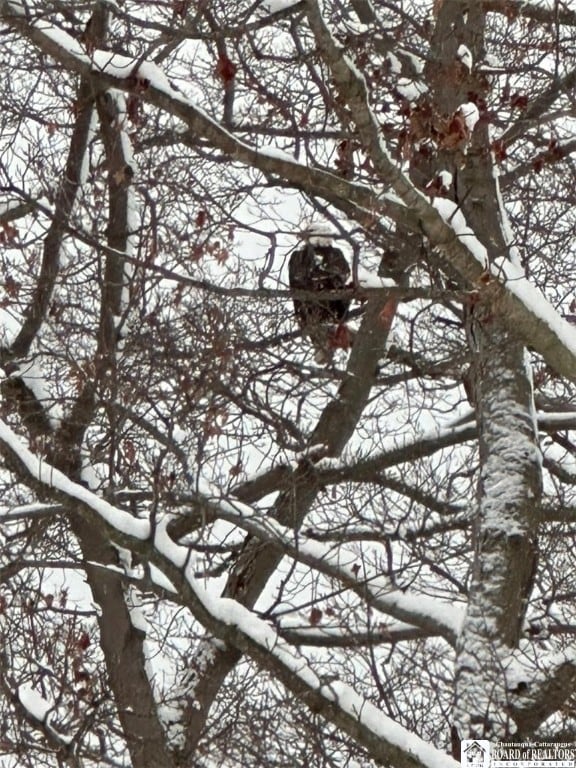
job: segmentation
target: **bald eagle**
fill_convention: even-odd
[[[296,318],[305,336],[309,337],[316,352],[315,359],[318,364],[331,362],[335,347],[349,347],[348,330],[344,324],[351,300],[343,298],[325,298],[322,294],[344,288],[350,276],[350,267],[341,250],[333,246],[331,238],[327,234],[325,228],[318,226],[305,232],[306,242],[303,248],[292,253],[289,263],[289,284],[291,289],[318,293],[318,298],[294,298],[293,302]]]

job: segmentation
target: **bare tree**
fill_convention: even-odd
[[[461,739],[572,741],[576,695],[574,537],[576,331],[573,295],[575,13],[560,2],[367,0],[94,2],[2,0],[0,151],[1,366],[0,673],[3,766],[184,766],[445,767],[459,764]],[[288,261],[302,245],[311,221],[323,226],[350,263],[350,283],[336,291],[288,287]],[[317,336],[331,346],[323,366],[294,311],[309,301],[340,302],[346,318]]]

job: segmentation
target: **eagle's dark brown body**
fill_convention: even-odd
[[[317,352],[316,357],[317,362],[329,362],[332,357],[334,345],[329,344],[334,334],[334,328],[344,321],[348,312],[350,301],[346,299],[325,297],[326,293],[344,288],[350,277],[350,270],[347,260],[339,249],[331,245],[309,243],[292,254],[289,264],[289,282],[291,289],[318,293],[318,298],[294,298],[295,314],[305,335],[309,336]]]

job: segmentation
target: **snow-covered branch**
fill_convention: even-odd
[[[200,107],[171,85],[163,71],[153,64],[106,51],[96,50],[89,55],[79,42],[69,35],[45,22],[29,23],[22,13],[14,13],[14,4],[4,0],[0,7],[0,16],[41,49],[72,71],[84,76],[90,76],[103,87],[111,87],[135,93],[144,101],[148,102],[181,120],[188,129],[180,128],[174,140],[187,141],[196,146],[199,137],[207,138],[213,146],[232,158],[263,171],[287,180],[294,186],[323,197],[347,212],[351,217],[371,223],[375,227],[381,227],[380,218],[384,215],[416,228],[418,222],[410,217],[410,213],[394,196],[378,195],[367,186],[350,182],[329,171],[312,168],[296,160],[286,153],[251,145],[237,138]]]
[[[34,201],[19,201],[0,204],[0,224],[5,224],[23,217],[27,215],[35,209],[36,205]]]
[[[245,504],[235,501],[197,495],[191,499],[196,517],[201,509],[207,519],[222,519],[234,524],[259,540],[275,544],[288,556],[335,580],[363,598],[374,608],[398,620],[411,624],[428,633],[441,635],[454,645],[457,638],[465,607],[454,602],[441,601],[422,595],[412,594],[393,588],[387,578],[380,576],[364,564],[360,570],[354,552],[335,552],[332,547],[311,539],[282,525],[272,518],[263,516]]]
[[[379,626],[370,631],[353,631],[347,628],[326,626],[312,627],[296,627],[281,625],[278,633],[288,642],[297,646],[303,646],[337,648],[351,648],[361,646],[372,646],[380,644],[391,644],[402,641],[426,638],[433,634],[408,624],[396,623],[383,626]]]
[[[330,68],[337,86],[350,107],[365,149],[382,178],[417,217],[421,227],[449,265],[471,284],[482,288],[482,277],[490,273],[490,300],[493,309],[516,334],[520,332],[525,342],[535,348],[556,371],[576,380],[576,332],[558,314],[539,291],[528,283],[523,272],[503,257],[499,263],[490,264],[485,248],[468,225],[458,206],[450,201],[438,198],[432,203],[393,162],[383,142],[380,127],[370,107],[367,87],[364,78],[330,32],[321,13],[317,0],[307,0],[307,15],[320,50]]]
[[[512,20],[525,18],[548,24],[560,24],[570,26],[576,26],[576,12],[566,4],[552,4],[541,2],[531,2],[524,0],[482,0],[484,11],[502,14],[508,19]]]
[[[18,700],[21,706],[25,711],[29,720],[37,727],[39,727],[47,734],[49,741],[59,747],[63,747],[68,748],[73,741],[72,737],[63,734],[56,730],[52,723],[55,708],[54,704],[46,700],[41,694],[28,684],[24,684],[19,687],[17,692]]]
[[[386,470],[414,460],[424,458],[448,447],[463,444],[476,439],[478,432],[475,421],[466,421],[460,424],[432,430],[420,436],[396,441],[388,448],[374,455],[353,463],[348,463],[338,459],[330,461],[324,460],[314,466],[314,470],[319,483],[324,486],[342,482],[354,482],[379,481],[379,476]],[[287,488],[293,481],[293,467],[288,464],[277,465],[243,481],[232,489],[235,496],[242,502],[251,503],[269,494]],[[562,429],[576,429],[576,413],[569,412],[555,413],[546,413],[542,412],[537,415],[539,429],[543,432],[552,432]]]
[[[45,462],[30,451],[16,434],[4,422],[0,421],[0,443],[8,465],[16,472],[24,476],[44,492],[52,492],[56,498],[69,502],[74,501],[84,505],[116,530],[138,540],[146,540],[150,534],[149,521],[135,518],[129,513],[118,508],[100,498],[83,486],[73,482],[63,473]]]
[[[512,662],[508,667],[506,674],[510,700],[510,706],[520,732],[532,733],[569,698],[576,690],[576,656],[573,647],[563,652],[539,659],[537,668],[527,662],[519,651],[515,653]]]
[[[488,269],[491,275],[491,301],[495,312],[560,374],[576,380],[576,332],[560,317],[537,289],[529,285],[523,273],[509,265],[487,263],[485,251],[455,205],[443,200],[441,209],[437,209],[394,164],[383,143],[379,125],[369,107],[366,88],[362,76],[346,56],[326,26],[316,2],[307,0],[307,14],[321,51],[328,63],[338,86],[345,95],[353,112],[363,144],[383,182],[391,187],[395,194],[376,197],[371,190],[330,173],[309,168],[284,154],[257,148],[239,140],[189,99],[176,90],[158,67],[116,54],[98,50],[89,55],[75,39],[43,22],[30,24],[21,13],[15,12],[17,5],[4,0],[1,9],[2,17],[43,50],[71,70],[85,76],[91,76],[103,86],[138,92],[139,97],[183,121],[187,127],[191,141],[200,136],[209,139],[213,146],[230,157],[266,172],[286,179],[295,186],[324,197],[349,215],[378,226],[381,216],[388,216],[415,231],[423,230],[442,256],[469,284],[483,286],[482,279]]]
[[[9,457],[9,463],[46,493],[55,493],[59,498],[71,501],[77,514],[86,515],[106,527],[112,540],[116,539],[121,546],[130,546],[160,569],[180,591],[181,597],[197,619],[216,637],[246,653],[258,664],[275,676],[291,691],[317,712],[355,738],[366,748],[373,758],[386,764],[392,763],[403,768],[447,768],[458,764],[396,723],[348,686],[338,682],[323,684],[304,657],[286,643],[271,626],[234,600],[212,596],[193,575],[188,548],[175,543],[166,532],[166,521],[161,521],[153,530],[147,521],[140,520],[102,500],[88,490],[70,481],[61,473],[38,460],[5,423],[0,422],[0,440],[4,454]],[[413,607],[417,610],[418,598]]]

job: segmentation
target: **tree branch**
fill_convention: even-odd
[[[190,573],[188,549],[172,542],[162,524],[155,529],[153,541],[149,536],[151,529],[148,522],[136,519],[100,499],[85,488],[73,483],[56,469],[39,462],[4,423],[0,422],[0,441],[4,455],[15,472],[37,488],[40,494],[49,496],[67,505],[72,513],[101,529],[105,537],[136,552],[145,560],[154,564],[176,587],[185,603],[199,622],[215,637],[253,659],[259,667],[271,673],[311,709],[355,739],[366,749],[372,758],[384,765],[393,764],[399,768],[456,768],[457,763],[387,717],[379,710],[342,683],[323,684],[303,657],[293,651],[270,626],[234,600],[212,597]],[[168,763],[147,762],[150,766]]]

